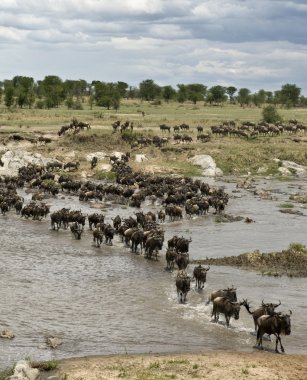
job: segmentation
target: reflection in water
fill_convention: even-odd
[[[165,272],[164,248],[159,262],[145,260],[142,256],[133,254],[115,236],[113,248],[103,245],[99,249],[93,246],[91,232],[87,228],[80,242],[75,240],[69,231],[51,231],[49,219],[39,222],[22,219],[11,212],[5,216],[0,216],[1,256],[0,277],[0,295],[2,302],[0,321],[0,329],[11,328],[17,337],[13,341],[1,340],[0,368],[4,368],[20,359],[30,356],[34,360],[100,354],[190,351],[222,349],[251,351],[255,342],[252,317],[242,307],[239,321],[232,320],[229,330],[222,324],[211,323],[211,305],[204,305],[211,291],[232,285],[236,286],[239,300],[246,298],[252,302],[252,308],[258,306],[262,300],[276,302],[280,299],[282,303],[279,309],[285,311],[292,310],[292,335],[284,338],[284,345],[287,353],[307,353],[306,309],[305,280],[299,279],[262,277],[256,273],[225,267],[212,267],[208,273],[205,288],[202,292],[195,291],[193,282],[185,306],[178,303],[175,287],[175,274]],[[248,225],[243,222],[216,223],[214,214],[181,222],[165,223],[166,241],[175,234],[191,238],[190,255],[193,259],[237,254],[258,249],[263,252],[285,249],[292,241],[307,244],[306,223],[306,210],[302,209],[304,216],[281,214],[276,206],[289,200],[289,193],[297,192],[297,186],[291,187],[285,182],[258,183],[257,187],[279,189],[273,193],[275,200],[261,200],[246,189],[234,194],[235,184],[223,184],[232,195],[226,213],[251,217],[256,222]],[[96,212],[85,203],[80,204],[76,198],[66,196],[65,199],[50,200],[51,211],[64,207],[81,210],[87,213]],[[55,352],[45,348],[45,336],[56,335],[63,339],[63,344]],[[106,221],[119,214],[125,216],[131,215],[134,210],[123,208],[109,208],[106,212]],[[188,271],[192,274],[193,267],[189,266]]]

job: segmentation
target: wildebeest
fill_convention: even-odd
[[[92,230],[92,229],[93,224],[96,229],[98,223],[104,223],[104,218],[105,218],[103,214],[93,213],[95,214],[92,214],[88,215],[88,221],[90,230]]]
[[[190,291],[190,278],[185,270],[180,270],[177,274],[176,281],[176,285],[177,293],[179,300],[180,303],[184,303],[186,300],[187,293]]]
[[[226,322],[226,326],[229,327],[230,318],[233,317],[237,320],[239,319],[240,307],[240,303],[230,301],[228,298],[224,297],[218,297],[213,300],[213,308],[212,315],[210,316],[214,316],[215,323],[216,322],[218,322],[219,316],[220,313],[224,314]]]
[[[243,307],[244,305],[249,314],[251,314],[254,320],[255,332],[257,332],[258,325],[257,322],[258,318],[262,316],[263,315],[274,315],[275,313],[275,308],[279,307],[281,303],[279,300],[279,304],[268,303],[264,303],[262,300],[262,305],[253,311],[250,310],[250,305],[248,301],[244,299],[242,303]]]
[[[68,169],[69,171],[72,170],[78,170],[78,169],[80,165],[81,164],[77,161],[78,162],[69,162],[65,164],[64,165],[64,169]]]
[[[278,342],[280,343],[280,347],[282,352],[284,352],[284,348],[281,342],[280,334],[290,335],[291,331],[291,322],[290,317],[292,314],[291,310],[289,314],[277,313],[271,316],[269,315],[264,315],[258,318],[257,322],[258,326],[257,337],[257,345],[263,350],[262,342],[262,338],[265,333],[270,335],[274,334],[276,338],[275,352],[278,353]]]
[[[236,288],[232,287],[233,288],[221,289],[219,290],[211,293],[206,304],[208,305],[212,300],[212,303],[214,299],[218,297],[224,297],[229,299],[230,301],[235,302],[237,301],[236,290]]]
[[[186,269],[189,263],[189,255],[186,253],[178,253],[176,257],[175,262],[179,270],[183,270]]]
[[[93,240],[97,247],[101,247],[100,246],[103,241],[103,232],[98,229],[95,229],[93,232]]]
[[[193,278],[195,278],[196,282],[195,287],[199,289],[203,289],[204,288],[204,284],[206,281],[206,277],[207,273],[210,269],[210,267],[206,268],[204,266],[203,268],[201,264],[197,266],[196,266],[193,271]]]
[[[83,231],[82,226],[77,223],[79,222],[74,222],[74,223],[70,225],[70,229],[73,234],[75,238],[75,239],[80,240],[81,238],[81,236]]]
[[[95,156],[93,156],[91,160],[91,169],[93,169],[97,166],[98,160],[99,159]]]
[[[172,248],[168,248],[166,252],[166,260],[167,264],[166,269],[171,271],[171,272],[173,271],[175,262],[177,255],[176,251]]]

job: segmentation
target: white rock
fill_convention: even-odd
[[[203,170],[203,175],[211,177],[216,176],[222,176],[223,174],[222,170],[218,168],[217,167],[215,162],[211,156],[207,155],[197,155],[189,159],[189,161],[196,165],[201,166]]]
[[[135,162],[142,163],[140,162],[148,161],[148,159],[145,154],[136,154],[135,157]]]
[[[292,174],[289,169],[288,169],[284,167],[279,167],[278,170],[279,171],[281,175],[287,176]]]
[[[306,167],[303,166],[291,161],[282,161],[282,167],[283,167],[287,169],[291,172],[299,176],[300,176],[304,175],[306,171]]]
[[[99,151],[100,152],[95,152],[91,153],[86,156],[86,160],[90,162],[94,156],[96,156],[98,160],[106,159],[105,158],[109,155],[105,152]]]
[[[49,162],[54,162],[58,160],[43,157],[40,153],[32,153],[25,151],[19,151],[21,150],[13,151],[9,150],[2,155],[1,159],[4,165],[0,169],[0,175],[18,175],[18,169],[23,166],[27,166],[29,164],[35,164],[41,166],[45,166]]]
[[[31,368],[27,360],[20,360],[16,365],[14,369],[14,374],[6,379],[13,380],[36,380],[40,377],[40,373],[38,369]]]
[[[112,170],[112,165],[110,164],[101,164],[100,166],[99,164],[98,170],[109,172]]]

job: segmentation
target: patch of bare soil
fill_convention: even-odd
[[[214,352],[195,354],[163,354],[123,355],[79,358],[60,361],[57,370],[43,374],[42,380],[51,379],[84,380],[114,380],[120,378],[142,380],[158,380],[175,379],[179,380],[200,379],[216,379],[239,380],[253,379],[270,380],[276,379],[283,380],[299,380],[307,379],[307,356],[299,355],[281,355],[258,351],[250,353],[232,352]]]
[[[196,263],[216,265],[221,265],[241,267],[244,269],[250,269],[262,272],[262,274],[279,276],[283,275],[287,275],[291,277],[307,277],[307,250],[303,248],[290,247],[289,249],[280,252],[264,253],[257,251],[242,254],[237,256],[233,256],[218,258],[209,258],[202,260],[195,260],[192,262]]]

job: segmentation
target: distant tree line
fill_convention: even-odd
[[[70,109],[82,109],[84,103],[88,102],[91,107],[95,105],[109,109],[119,109],[121,99],[139,99],[159,104],[163,101],[175,101],[182,103],[189,101],[195,104],[201,101],[209,105],[221,105],[226,103],[237,104],[243,107],[254,106],[261,107],[268,104],[277,105],[288,108],[300,106],[307,106],[307,98],[301,94],[301,90],[297,85],[288,83],[283,85],[280,90],[272,92],[261,89],[253,94],[248,88],[237,88],[233,86],[226,87],[219,85],[208,87],[200,83],[186,84],[177,84],[177,88],[170,86],[160,86],[151,79],[147,79],[141,82],[138,87],[130,86],[124,82],[111,82],[93,81],[89,83],[84,80],[63,80],[57,76],[49,75],[42,80],[35,81],[32,77],[16,76],[12,79],[0,82],[0,100],[8,108],[14,107],[43,108],[49,109],[65,105]]]

